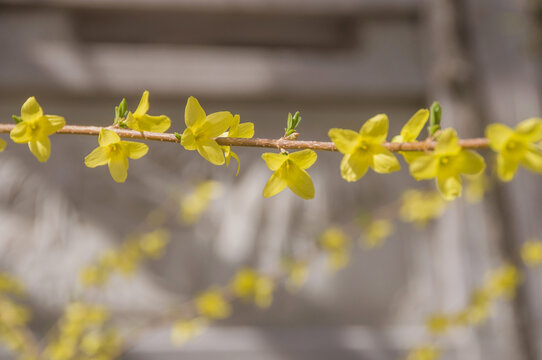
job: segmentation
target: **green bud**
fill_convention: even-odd
[[[18,124],[19,123],[23,121],[22,118],[16,115],[12,115],[13,120]]]
[[[429,136],[433,136],[435,133],[441,129],[441,122],[442,110],[441,106],[439,102],[435,101],[431,106],[430,111],[430,123],[428,129]]]
[[[124,118],[126,117],[128,111],[127,110],[127,103],[125,98],[123,98],[119,105],[119,117]]]
[[[293,115],[293,117],[291,113],[288,114],[287,127],[286,129],[285,127],[285,137],[290,135],[296,132],[297,127],[300,123],[301,119],[299,111],[298,111]]]
[[[178,141],[181,142],[182,136],[182,135],[176,132],[174,134]]]

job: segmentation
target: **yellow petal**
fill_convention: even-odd
[[[291,160],[298,166],[302,169],[307,169],[311,167],[317,159],[317,155],[315,151],[308,149],[292,153],[289,154],[288,157]]]
[[[531,171],[539,173],[542,172],[542,151],[539,150],[533,147],[530,147],[526,152],[524,156],[521,161],[522,165],[524,166]]]
[[[187,127],[199,126],[199,123],[205,121],[206,115],[204,111],[200,105],[197,99],[191,96],[190,96],[187,102],[185,109],[185,123]]]
[[[229,155],[235,159],[236,159],[238,165],[237,167],[236,176],[238,176],[240,169],[240,160],[236,153],[234,153],[234,152],[230,150],[230,151]],[[229,159],[228,162],[229,164]]]
[[[170,127],[171,123],[170,118],[164,115],[156,116],[151,116],[146,114],[139,116],[133,116],[129,113],[128,115],[126,123],[128,127],[134,130],[139,131],[159,132],[160,133],[167,131]]]
[[[308,173],[289,160],[288,166],[286,166],[286,179],[288,187],[297,195],[302,198],[306,200],[314,198],[315,191],[312,179]]]
[[[200,155],[210,162],[215,165],[224,165],[225,161],[224,155],[221,147],[214,140],[210,139],[204,139],[197,140],[197,149]]]
[[[500,151],[506,144],[509,138],[513,135],[514,131],[507,126],[502,124],[491,124],[487,126],[485,132],[486,136],[489,140],[489,144],[491,148],[495,151]]]
[[[86,156],[84,160],[87,167],[92,168],[99,166],[101,166],[107,164],[109,160],[107,150],[105,147],[99,147],[95,148],[91,153]]]
[[[142,96],[139,104],[135,112],[134,111],[134,115],[139,116],[146,114],[149,108],[149,100],[148,102],[149,95],[149,91],[145,90]]]
[[[285,189],[288,185],[285,177],[285,167],[281,167],[280,169],[274,172],[266,184],[263,192],[263,196],[267,198],[271,197],[277,194]]]
[[[520,137],[526,141],[530,142],[534,142],[538,141],[542,139],[542,118],[531,118],[525,120],[521,122],[516,126],[515,131]]]
[[[25,143],[30,142],[32,138],[30,128],[28,125],[30,123],[26,122],[20,122],[11,130],[10,135],[11,140],[15,142],[16,143]]]
[[[409,164],[416,160],[418,158],[427,154],[421,151],[403,151],[399,153],[404,157],[405,161]]]
[[[264,153],[263,155],[262,153],[262,158],[266,163],[266,164],[270,170],[275,171],[279,169],[282,165],[288,158],[288,156],[284,154],[270,153]]]
[[[205,119],[200,125],[198,130],[198,134],[207,137],[218,137],[228,129],[233,121],[233,117],[231,113],[227,111],[221,111],[223,112],[218,112],[208,115]]]
[[[375,172],[385,174],[400,170],[400,165],[397,159],[393,153],[381,145],[377,145],[372,147],[374,152],[372,163],[372,166]]]
[[[5,143],[7,142],[2,139],[0,139],[0,152],[4,151],[4,148],[5,150],[7,144]]]
[[[360,134],[362,138],[371,142],[379,144],[383,143],[386,139],[388,131],[388,119],[387,115],[383,114],[378,114],[370,119],[364,124],[360,130]]]
[[[481,173],[485,168],[485,162],[483,157],[477,153],[473,151],[469,150],[462,150],[458,157],[458,169],[460,173],[470,175],[477,175]]]
[[[458,175],[454,176],[447,176],[449,177],[439,176],[437,178],[437,182],[438,188],[446,200],[452,200],[461,195],[462,188],[460,176]]]
[[[329,130],[328,135],[339,151],[344,154],[349,154],[353,152],[359,143],[360,137],[359,133],[352,130],[344,129],[334,128]]]
[[[499,179],[506,182],[512,180],[517,170],[519,164],[518,160],[512,158],[508,158],[502,155],[503,154],[498,154],[497,159],[497,171]]]
[[[120,138],[118,134],[117,135],[114,131],[107,129],[104,128],[100,129],[98,141],[100,146],[107,146],[116,143],[120,141]]]
[[[351,154],[346,154],[343,158],[340,165],[341,175],[346,181],[350,182],[354,182],[358,180],[364,176],[368,169],[371,163],[371,157],[367,153],[358,150]]]
[[[147,145],[143,143],[127,141],[122,141],[121,143],[125,150],[125,155],[132,159],[138,159],[146,155],[149,149]]]
[[[402,142],[411,142],[416,140],[429,118],[429,111],[426,109],[420,109],[415,113],[409,121],[405,124],[400,133],[401,139],[402,137]]]
[[[442,131],[438,138],[436,146],[434,152],[440,155],[454,155],[458,153],[461,149],[459,145],[459,139],[455,130],[451,128],[449,128]]]
[[[181,137],[181,145],[187,150],[195,150],[197,149],[197,145],[195,140],[195,136],[190,128],[186,128],[183,133]]]
[[[21,109],[21,117],[23,121],[32,121],[37,119],[43,116],[43,112],[41,107],[34,96],[27,98]]]
[[[44,124],[45,131],[47,135],[50,135],[56,132],[61,129],[65,126],[65,120],[63,117],[55,115],[45,115],[40,122]]]
[[[41,162],[46,162],[50,155],[50,141],[47,136],[43,136],[29,142],[29,148],[33,155]]]
[[[410,172],[413,177],[417,180],[421,180],[434,178],[437,174],[438,166],[438,159],[431,155],[423,155],[414,160],[410,165]]]
[[[230,131],[229,137],[244,138],[252,138],[254,135],[254,124],[250,122],[246,122],[248,123],[243,123],[238,126],[235,132],[231,133],[233,132]]]
[[[129,166],[128,159],[124,156],[119,153],[117,154],[112,154],[112,155],[108,162],[110,174],[115,181],[119,183],[124,183],[127,177],[127,171]]]

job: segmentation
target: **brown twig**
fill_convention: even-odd
[[[333,142],[288,140],[283,138],[278,139],[217,137],[215,139],[218,144],[224,146],[253,147],[280,149],[310,149],[320,151],[339,151]],[[173,133],[165,133],[145,132],[109,127],[109,129],[117,133],[121,138],[179,143],[179,141]],[[433,141],[427,142],[416,142],[394,143],[386,142],[382,144],[390,151],[422,151],[433,150],[437,143]],[[103,127],[91,126],[67,125],[56,133],[58,134],[89,135],[96,136]],[[463,148],[474,149],[488,148],[489,142],[487,138],[473,138],[469,139],[460,140],[460,144]],[[8,133],[16,126],[12,124],[0,124],[0,133]]]

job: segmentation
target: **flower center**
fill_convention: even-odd
[[[448,165],[450,161],[450,158],[447,156],[445,156],[440,158],[440,164],[443,165]]]
[[[360,147],[361,150],[366,151],[369,149],[369,145],[365,142],[361,142]]]
[[[515,150],[518,146],[517,142],[512,140],[507,143],[506,148],[509,150]]]

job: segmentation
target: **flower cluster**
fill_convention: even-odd
[[[154,231],[134,237],[129,238],[117,249],[112,249],[108,250],[100,256],[96,263],[83,268],[80,273],[80,281],[84,286],[93,287],[105,286],[111,275],[117,272],[125,276],[133,274],[138,267],[141,261],[148,258],[153,259],[159,258],[162,254],[166,245],[169,241],[169,233],[163,229],[159,229]]]
[[[24,290],[21,284],[15,279],[9,275],[0,272],[0,343],[13,353],[23,358],[31,358],[36,355],[35,350],[27,335],[29,331],[26,326],[30,318],[30,312],[27,307],[19,303],[19,298],[24,294]]]
[[[329,266],[333,269],[336,270],[340,269],[347,265],[349,261],[349,251],[351,240],[349,236],[341,229],[335,226],[327,228],[320,236],[319,243],[320,246],[326,254]]]
[[[272,278],[266,275],[261,274],[254,270],[249,268],[243,268],[238,271],[233,280],[231,285],[234,295],[245,301],[254,302],[259,308],[266,308],[271,305],[273,298],[274,282]]]
[[[209,181],[204,181],[197,184],[193,191],[181,198],[179,216],[181,221],[186,224],[194,224],[208,208],[212,200],[219,196],[221,191],[221,185],[219,182],[208,180]]]
[[[59,322],[56,336],[48,343],[44,353],[46,357],[51,360],[69,360],[77,358],[83,360],[99,359],[104,360],[114,360],[120,353],[122,345],[118,332],[108,325],[109,316],[106,310],[101,306],[79,302],[73,302],[66,307],[63,315]]]
[[[432,191],[423,191],[412,189],[404,191],[401,197],[401,206],[399,211],[399,215],[402,221],[409,223],[413,223],[417,228],[422,228],[426,226],[428,222],[441,216],[446,209],[447,203],[438,192]]]

